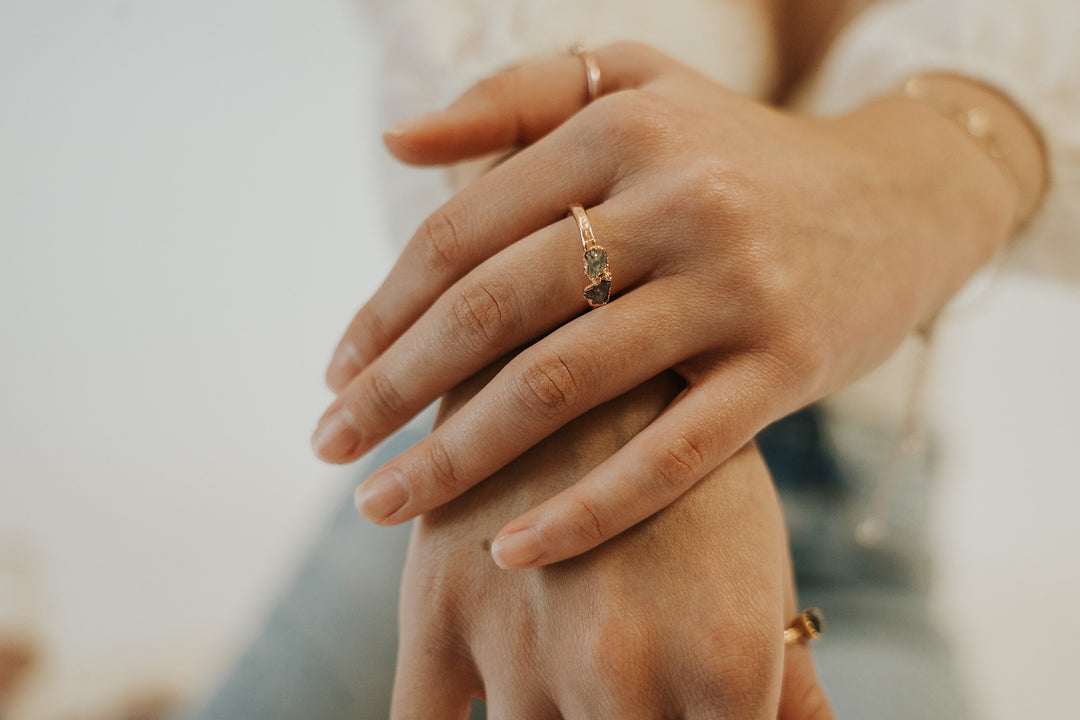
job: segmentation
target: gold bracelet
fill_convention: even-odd
[[[955,124],[979,144],[1013,187],[1017,199],[1013,230],[1017,230],[1035,214],[1045,198],[1050,184],[1048,154],[1043,135],[1036,124],[1011,98],[995,87],[969,77],[944,73],[927,73],[914,76],[905,81],[901,89],[903,97],[921,102]],[[928,387],[933,336],[940,311],[916,330],[920,343],[899,433],[893,445],[880,478],[854,530],[854,538],[860,545],[871,548],[879,546],[886,537],[888,514],[901,485],[903,468],[910,454],[925,449],[926,439],[922,426],[925,400]],[[1042,164],[1042,182],[1034,197],[1023,207],[1024,194],[1020,175],[995,131],[992,112],[981,105],[966,105],[958,101],[947,92],[935,92],[929,81],[934,77],[971,84],[1000,99],[1030,131],[1037,144]]]
[[[996,133],[991,112],[981,105],[967,106],[942,93],[934,93],[929,86],[928,80],[933,74],[920,74],[907,79],[902,88],[902,94],[906,97],[923,103],[953,122],[981,146],[986,154],[998,167],[1009,183],[1013,186],[1017,200],[1015,227],[1019,227],[1032,217],[1041,205],[1048,189],[1049,181],[1047,151],[1044,138],[1036,123],[1009,97],[995,87],[967,77],[956,76],[957,80],[973,83],[998,97],[1015,110],[1016,114],[1029,129],[1038,144],[1044,170],[1042,183],[1028,207],[1021,207],[1021,202],[1024,198],[1023,186],[1017,170]]]

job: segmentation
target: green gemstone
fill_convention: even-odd
[[[590,279],[595,281],[607,268],[608,259],[605,251],[601,248],[594,248],[587,251],[584,256],[586,273]]]
[[[611,281],[608,279],[601,279],[589,286],[584,291],[584,297],[592,307],[597,307],[606,303],[610,296]]]

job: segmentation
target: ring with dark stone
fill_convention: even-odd
[[[819,608],[808,608],[801,613],[784,632],[784,639],[785,645],[811,640],[820,636],[824,631],[824,614]]]
[[[583,261],[585,273],[591,282],[585,289],[583,294],[590,308],[600,307],[608,302],[611,294],[612,276],[608,268],[608,256],[606,250],[597,243],[591,224],[582,205],[575,204],[570,207],[570,211],[577,223],[580,237],[584,251]]]

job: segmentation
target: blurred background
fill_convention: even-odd
[[[313,459],[307,439],[330,394],[321,383],[324,365],[345,324],[392,263],[377,173],[382,152],[374,103],[379,36],[357,0],[76,1],[0,0],[0,716],[13,720],[153,717],[159,708],[191,700],[212,689],[255,630],[314,535],[360,470],[327,468]],[[1080,606],[1080,468],[1074,455],[1080,436],[1080,292],[1017,278],[998,278],[976,304],[946,320],[935,362],[956,382],[932,384],[929,412],[945,447],[934,523],[939,556],[933,606],[957,650],[965,685],[984,718],[1073,716],[1080,633],[1074,610]]]

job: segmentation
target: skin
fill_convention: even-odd
[[[783,524],[776,494],[757,448],[749,443],[668,508],[593,551],[558,565],[514,572],[501,571],[487,559],[489,540],[508,517],[563,489],[616,450],[654,419],[683,387],[675,374],[666,373],[568,424],[475,488],[417,520],[403,577],[399,656],[391,718],[465,718],[471,696],[485,699],[491,720],[509,719],[762,718],[825,720],[833,716],[814,672],[809,648],[803,644],[783,647],[782,630],[797,612]],[[437,426],[449,421],[498,369],[496,365],[456,388],[442,403]],[[693,558],[693,562],[672,562],[672,558]]]
[[[665,412],[576,483],[506,524],[493,545],[494,559],[503,567],[527,567],[564,560],[602,543],[671,503],[770,423],[853,382],[886,359],[907,335],[926,322],[1008,238],[1025,197],[978,143],[926,103],[894,95],[827,120],[794,116],[732,92],[645,46],[619,44],[598,50],[604,96],[587,105],[581,61],[573,56],[517,68],[482,82],[447,110],[413,120],[387,134],[387,147],[408,163],[445,163],[525,144],[525,148],[467,187],[423,223],[380,289],[356,316],[327,375],[339,395],[321,420],[313,441],[321,457],[332,462],[352,462],[444,392],[497,358],[531,341],[456,414],[419,443],[378,470],[357,490],[359,512],[378,523],[401,523],[458,496],[573,419],[670,368],[687,387]],[[576,225],[564,215],[571,201],[585,204],[599,240],[609,250],[615,293],[610,304],[583,314],[581,254]],[[1009,107],[999,96],[957,80],[970,98],[996,109]],[[1002,129],[1023,128],[1023,122],[1000,113]]]
[[[393,712],[394,718],[464,717],[469,696],[484,697],[492,718],[774,717],[819,720],[832,717],[805,646],[782,647],[782,629],[797,612],[780,516],[766,470],[749,438],[767,423],[850,382],[883,360],[908,332],[927,321],[965,279],[1005,242],[1018,216],[1033,208],[1046,175],[1036,136],[1006,100],[963,78],[934,78],[932,86],[964,104],[986,106],[1014,165],[1015,183],[963,132],[925,104],[893,96],[831,121],[799,118],[733,94],[645,47],[622,44],[598,50],[604,97],[588,106],[580,60],[571,58],[522,67],[483,82],[450,108],[397,127],[385,137],[389,150],[406,163],[438,164],[525,147],[426,220],[381,288],[356,316],[328,369],[327,382],[340,394],[321,421],[313,442],[325,460],[346,463],[358,457],[431,401],[448,391],[433,435],[368,478],[357,494],[359,510],[376,522],[397,523],[418,515],[402,588],[400,651]],[[781,95],[819,55],[843,19],[839,2],[788,3],[774,3],[785,49]],[[563,217],[570,202],[585,203],[615,275],[615,300],[583,315],[581,259],[575,226]],[[501,566],[528,569],[506,574],[487,560],[489,548]],[[473,374],[507,352],[511,359]]]

